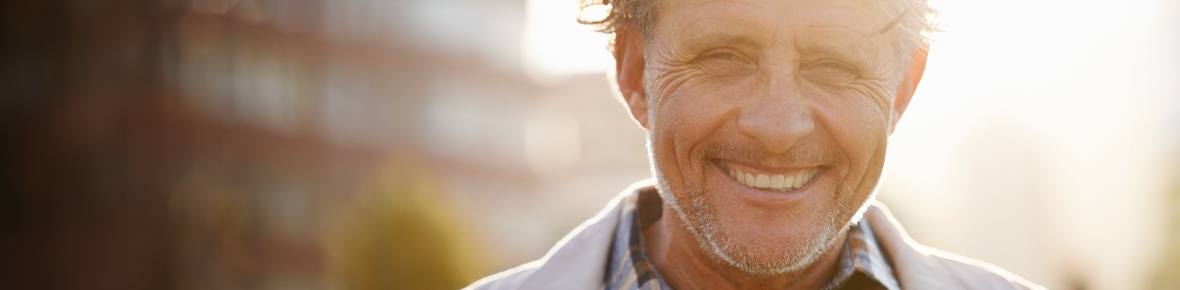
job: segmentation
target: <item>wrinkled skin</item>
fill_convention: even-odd
[[[645,231],[647,249],[659,272],[677,289],[817,289],[830,280],[848,224],[871,197],[881,173],[888,136],[907,105],[925,65],[924,50],[903,58],[897,48],[898,32],[885,29],[894,17],[873,6],[873,1],[845,0],[821,1],[738,0],[726,1],[662,1],[650,35],[625,27],[616,32],[615,53],[619,88],[634,118],[648,131],[650,155],[664,205],[665,216]],[[814,177],[797,189],[775,191],[748,186],[730,175],[735,168],[745,172],[789,175],[815,171]]]

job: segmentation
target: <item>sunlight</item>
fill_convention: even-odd
[[[1015,254],[1008,259],[998,258],[991,261],[1057,288],[1051,273],[1083,271],[1096,273],[1097,288],[1135,288],[1128,281],[1139,281],[1158,237],[1150,236],[1160,210],[1151,200],[1164,184],[1158,157],[1166,155],[1165,124],[1168,98],[1162,85],[1176,72],[1157,56],[1169,54],[1158,36],[1168,33],[1158,13],[1149,8],[1163,5],[1157,0],[1124,1],[1114,5],[1108,1],[1026,0],[966,1],[932,0],[931,5],[938,11],[941,31],[934,34],[925,78],[891,141],[884,197],[922,209],[913,211],[916,219],[932,221],[931,228],[947,228],[957,224],[972,224],[960,211],[980,204],[1006,202],[997,216],[987,218],[986,223],[995,225],[1006,217],[1027,215],[1048,236],[1057,237],[1055,246],[1027,244],[997,246]],[[963,253],[981,255],[989,246],[958,239],[948,233],[929,233],[926,237]],[[1025,264],[1019,254],[1047,254],[1063,260]],[[1128,235],[1116,240],[1105,238],[1115,234]],[[1100,268],[1119,269],[1114,271],[1095,271]],[[1027,213],[1012,211],[1027,208]]]
[[[613,64],[613,60],[607,50],[607,39],[604,34],[597,32],[591,27],[577,23],[578,10],[577,1],[571,0],[529,0],[527,4],[527,22],[524,33],[523,59],[527,72],[536,77],[547,78],[571,74],[602,73]],[[605,14],[601,10],[592,12],[598,15]]]

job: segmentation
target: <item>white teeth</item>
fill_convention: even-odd
[[[803,170],[790,175],[781,175],[753,174],[735,169],[730,169],[728,173],[736,180],[743,184],[751,187],[781,191],[789,191],[800,188],[808,183],[817,173],[816,169]]]
[[[770,178],[769,187],[772,188],[781,188],[786,187],[785,178],[781,175],[774,175],[774,176]]]

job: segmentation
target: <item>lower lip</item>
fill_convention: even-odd
[[[824,170],[820,169],[808,182],[801,187],[790,191],[776,191],[760,189],[748,186],[739,182],[731,176],[715,161],[711,165],[711,174],[716,179],[724,180],[720,185],[724,188],[730,188],[740,198],[756,204],[786,204],[795,203],[807,196],[811,189],[823,175]]]

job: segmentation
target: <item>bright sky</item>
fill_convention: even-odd
[[[614,62],[606,49],[607,39],[603,34],[596,32],[593,28],[576,22],[578,9],[576,0],[529,0],[527,4],[527,22],[524,35],[524,55],[525,67],[534,75],[559,75],[585,73],[601,73]]]
[[[1162,57],[1170,54],[1159,36],[1174,34],[1158,12],[1162,2],[1154,0],[1110,1],[1080,0],[1016,0],[962,1],[930,1],[939,12],[943,32],[936,34],[924,81],[892,141],[884,188],[902,192],[890,196],[927,209],[920,218],[957,223],[956,212],[975,202],[1043,202],[1037,216],[1028,222],[1058,238],[1050,247],[1026,247],[1024,254],[1034,255],[1043,250],[1059,256],[1050,264],[1037,267],[1034,263],[1006,265],[1033,275],[1046,275],[1072,267],[1095,276],[1100,284],[1093,289],[1135,289],[1151,260],[1160,226],[1158,199],[1169,174],[1175,173],[1167,161],[1166,108],[1176,107],[1165,86],[1178,73]],[[969,194],[1019,194],[1042,193],[1037,197],[977,197]],[[998,216],[1019,214],[997,211]]]
[[[1026,193],[1034,190],[1051,208],[1036,212],[1044,221],[1039,228],[1061,238],[1053,254],[1080,258],[1048,259],[1040,265],[1007,265],[1036,278],[1052,280],[1065,264],[1097,276],[1099,290],[1136,286],[1151,260],[1158,232],[1159,197],[1173,169],[1159,159],[1170,153],[1167,121],[1179,118],[1165,116],[1178,102],[1167,92],[1179,89],[1171,83],[1179,72],[1167,44],[1160,37],[1180,33],[1166,16],[1165,0],[991,0],[987,1],[931,0],[931,5],[938,11],[942,32],[935,34],[925,78],[891,143],[886,178],[882,186],[889,199],[910,205],[918,219],[932,220],[931,228],[949,226],[936,222],[960,223],[956,210],[982,199],[1021,202],[1027,197],[978,197],[980,184],[994,184],[996,192]],[[529,0],[525,41],[526,67],[537,76],[602,72],[612,64],[603,36],[575,22],[577,0]],[[935,235],[932,239],[969,249],[973,244]],[[1037,186],[1035,190],[1006,187]]]

